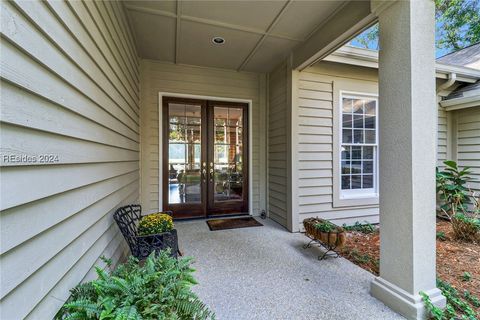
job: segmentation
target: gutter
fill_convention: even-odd
[[[474,107],[480,107],[480,94],[470,96],[440,101],[440,105],[445,108],[445,111],[450,111],[464,109]]]
[[[448,80],[439,86],[436,91],[438,95],[441,91],[448,89],[450,87],[455,84],[457,78],[457,74],[453,72],[451,72],[448,76]]]
[[[378,51],[368,49],[358,48],[350,46],[344,46],[339,49],[322,60],[327,61],[346,64],[378,69]],[[469,68],[467,67],[444,64],[436,62],[435,66],[436,72],[436,78],[441,79],[447,79],[447,83],[452,78],[452,74],[455,74],[456,80],[454,81],[466,83],[476,83],[480,78],[480,70]]]

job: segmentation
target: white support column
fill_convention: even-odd
[[[437,111],[435,98],[434,3],[430,0],[413,0],[409,1],[397,1],[385,6],[379,14],[380,30],[379,83],[380,191],[380,226],[381,234],[380,257],[380,276],[372,282],[371,294],[396,311],[410,319],[421,319],[424,315],[424,306],[419,292],[423,291],[429,295],[433,303],[441,306],[445,306],[445,299],[436,287],[435,192],[436,139]]]

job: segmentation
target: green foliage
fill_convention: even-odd
[[[430,314],[430,318],[436,320],[464,319],[469,320],[476,320],[478,315],[475,312],[470,305],[471,301],[479,299],[468,293],[471,298],[466,298],[466,295],[462,296],[459,294],[457,290],[448,283],[437,278],[437,286],[441,291],[447,300],[447,307],[443,310],[433,305],[429,297],[424,292],[420,292],[425,304],[426,308]]]
[[[445,49],[449,51],[456,51],[464,48],[470,45],[480,42],[480,0],[435,0],[436,32],[436,47],[440,49]],[[379,28],[377,23],[375,25],[363,32],[354,39],[354,42],[358,43],[361,47],[378,50],[378,44]]]
[[[477,297],[473,295],[467,290],[464,291],[464,296],[466,300],[470,302],[474,307],[479,308],[480,308],[480,299]]]
[[[441,171],[437,168],[436,175],[437,192],[439,195],[441,202],[441,210],[448,214],[457,211],[457,209],[465,209],[469,202],[469,190],[466,186],[466,183],[471,180],[470,174],[471,174],[470,168],[466,167],[460,171],[456,162],[454,161],[443,161],[446,166],[445,170]]]
[[[439,240],[444,241],[446,240],[446,236],[445,232],[440,231],[436,233],[436,238]]]
[[[472,276],[469,272],[464,272],[462,275],[462,281],[469,282],[471,280]]]
[[[480,42],[480,4],[479,0],[435,0],[437,28],[437,48],[453,49],[455,51],[476,43]]]
[[[373,225],[367,222],[366,220],[364,224],[363,224],[358,221],[352,226],[347,226],[345,223],[343,226],[344,229],[348,231],[357,231],[365,234],[369,234],[374,233],[378,231],[376,227]]]
[[[170,319],[187,320],[214,319],[214,315],[199,299],[190,289],[196,282],[192,276],[194,270],[190,267],[191,259],[187,258],[178,260],[170,257],[169,251],[165,250],[156,256],[153,252],[141,265],[137,259],[130,257],[126,263],[119,266],[116,270],[109,272],[97,267],[96,271],[99,279],[79,285],[71,290],[72,295],[57,315],[55,319],[83,319],[87,320],[94,319],[145,320]]]
[[[322,232],[331,232],[336,230],[336,226],[332,223],[328,221],[323,221],[325,222],[320,222],[315,224],[314,227],[318,230]]]

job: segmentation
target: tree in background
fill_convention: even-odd
[[[443,53],[447,53],[459,50],[475,43],[480,42],[480,0],[435,0],[436,12],[436,46]],[[376,24],[352,40],[352,45],[378,50],[378,37],[379,31],[378,24]]]

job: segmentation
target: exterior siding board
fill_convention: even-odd
[[[293,164],[297,174],[299,225],[305,217],[317,216],[329,219],[339,224],[366,220],[372,222],[378,222],[378,206],[333,207],[333,183],[332,179],[333,169],[333,95],[334,81],[340,81],[377,83],[378,79],[376,70],[333,63],[321,62],[299,73],[298,90],[298,98],[296,103],[298,146],[298,162]],[[438,138],[437,161],[439,165],[447,158],[447,131],[447,112],[439,106],[438,115]],[[460,153],[462,143],[480,144],[480,133],[475,135],[475,130],[467,132],[458,134],[459,144],[459,160],[480,168],[471,153]],[[471,124],[461,124],[465,126],[478,126],[479,124],[470,118]]]
[[[457,157],[459,166],[464,167],[470,167],[472,172],[471,176],[476,181],[469,184],[470,188],[478,193],[480,190],[480,168],[480,108],[476,107],[465,109],[464,110],[454,111],[455,113],[457,133]]]
[[[2,63],[1,68],[1,90],[2,100],[0,137],[2,141],[1,155],[27,155],[31,157],[46,154],[58,155],[58,162],[12,162],[1,158],[1,182],[2,192],[0,220],[1,244],[0,248],[2,288],[0,295],[1,317],[7,319],[33,318],[52,318],[69,294],[69,290],[79,282],[94,277],[93,265],[100,263],[99,256],[103,254],[117,262],[127,254],[128,248],[112,218],[113,211],[121,205],[139,201],[139,138],[139,112],[138,60],[122,9],[118,4],[92,5],[84,2],[32,1],[1,2]]]
[[[268,177],[268,202],[269,200],[268,213],[269,217],[283,226],[287,226],[288,205],[287,166],[288,149],[287,144],[287,136],[288,132],[287,119],[287,89],[287,65],[283,63],[269,74],[269,96],[268,119],[268,161],[267,165]]]

